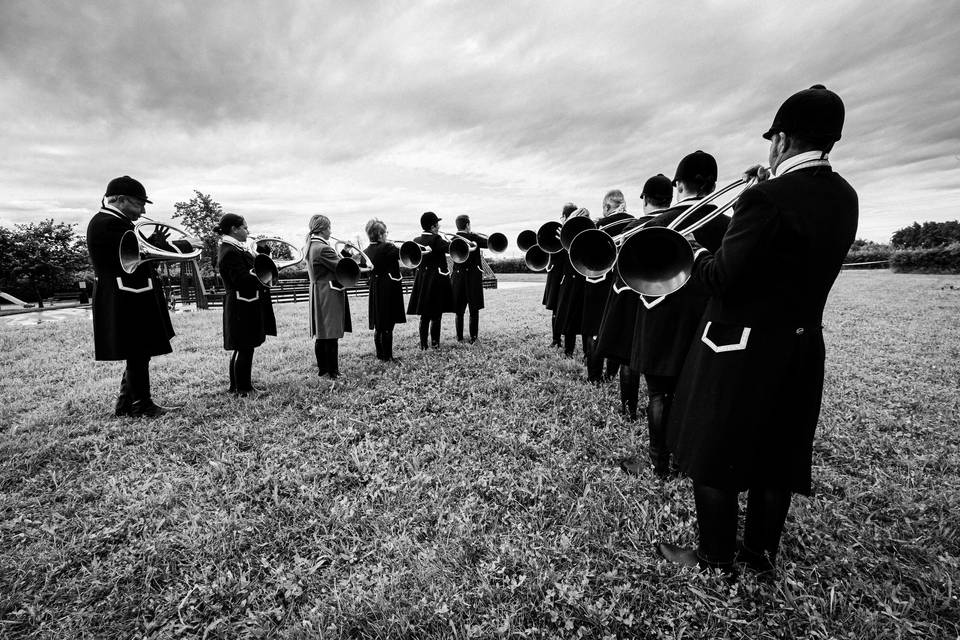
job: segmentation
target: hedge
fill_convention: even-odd
[[[870,269],[882,269],[888,267],[888,263],[893,253],[893,249],[889,245],[869,244],[856,249],[852,249],[847,255],[844,261],[844,265],[850,265],[864,263],[876,263],[862,267]]]
[[[894,272],[903,273],[924,273],[955,274],[960,273],[960,243],[954,243],[950,245],[926,249],[907,249],[895,251],[891,258],[891,268]]]

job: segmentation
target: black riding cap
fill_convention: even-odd
[[[109,182],[104,196],[107,197],[119,195],[137,198],[147,203],[154,204],[147,197],[144,186],[138,181],[128,176],[122,176],[113,179]]]
[[[818,84],[792,95],[780,106],[768,131],[762,135],[765,139],[769,139],[775,134],[781,132],[796,135],[807,140],[817,142],[835,142],[840,139],[845,115],[844,105],[839,95]]]
[[[433,225],[437,224],[441,219],[433,212],[428,211],[421,215],[420,222],[422,229],[426,231],[430,229]]]
[[[684,157],[678,165],[673,184],[682,181],[716,182],[718,170],[717,162],[713,156],[701,150],[699,150]]]

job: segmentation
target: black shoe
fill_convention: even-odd
[[[131,415],[132,403],[128,395],[119,395],[116,401],[114,413],[115,417],[121,417]]]
[[[148,417],[153,418],[158,417],[170,412],[178,410],[181,407],[166,407],[155,404],[151,399],[133,402],[131,408],[130,415],[134,417]]]
[[[477,342],[477,338],[476,336],[469,338],[469,344],[474,344]]]
[[[425,351],[428,349],[427,343],[423,342],[421,342],[420,345],[420,350]]]
[[[440,342],[432,342],[431,345],[432,348],[437,349],[440,347]]]
[[[765,553],[759,553],[744,547],[742,539],[737,539],[737,546],[736,563],[744,566],[764,577],[772,577],[775,571],[775,557],[771,558]]]
[[[263,397],[269,395],[268,393],[256,388],[252,387],[245,390],[237,390],[236,394],[241,398],[254,397]]]
[[[663,558],[669,562],[690,568],[699,567],[700,563],[696,550],[664,542],[659,542],[656,546],[657,553]]]

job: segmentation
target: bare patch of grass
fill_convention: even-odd
[[[816,497],[793,502],[777,581],[762,584],[747,574],[735,588],[710,575],[678,570],[657,560],[651,546],[658,539],[693,541],[694,515],[688,483],[624,477],[615,461],[644,443],[616,413],[617,389],[587,385],[581,366],[551,349],[539,286],[488,292],[478,344],[455,343],[449,316],[440,351],[418,351],[415,320],[398,328],[395,343],[403,366],[383,365],[373,357],[372,337],[364,329],[340,342],[343,378],[333,386],[316,378],[304,304],[276,306],[280,335],[256,351],[255,383],[270,395],[241,402],[227,395],[219,311],[176,316],[175,354],[154,360],[153,387],[158,400],[186,404],[183,411],[151,422],[109,418],[121,365],[93,362],[89,322],[69,321],[30,328],[0,327],[0,550],[0,636],[21,637],[531,637],[952,638],[960,632],[956,584],[960,578],[960,468],[957,382],[960,378],[960,291],[956,277],[844,272],[827,309],[828,378],[815,461]],[[365,300],[353,301],[355,327],[366,327]]]

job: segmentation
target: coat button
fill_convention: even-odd
[[[804,329],[802,328],[797,328],[796,331],[796,335],[803,335],[804,333]]]

